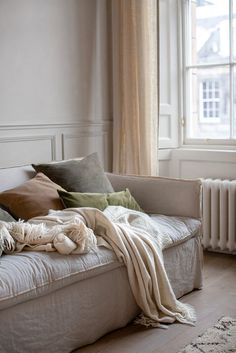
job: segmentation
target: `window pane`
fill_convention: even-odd
[[[215,63],[220,63],[229,61],[229,4],[228,0],[191,0],[191,45],[190,64]]]
[[[236,0],[233,0],[233,52],[234,60],[236,60]]]
[[[191,101],[189,109],[190,111],[190,120],[187,125],[187,138],[218,139],[228,139],[230,136],[230,101],[229,69],[223,67],[221,68],[215,68],[193,69],[189,70],[189,89],[191,93]],[[236,70],[235,72],[235,87],[236,85]]]
[[[233,73],[234,79],[233,96],[233,112],[234,116],[233,129],[232,128],[233,132],[233,137],[236,138],[236,68],[234,68],[234,75]]]

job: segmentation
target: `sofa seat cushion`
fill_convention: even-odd
[[[114,252],[101,246],[87,254],[81,255],[64,255],[54,252],[50,253],[29,251],[24,251],[20,253],[15,253],[11,255],[3,255],[0,260],[0,310],[52,292],[81,280],[85,280],[94,277],[122,266],[124,265],[119,262]],[[161,233],[173,241],[166,249],[177,245],[200,233],[200,222],[194,219],[179,217],[174,217],[159,215],[151,215],[152,220],[156,223]]]
[[[163,248],[168,248],[174,246],[183,242],[193,237],[193,236],[197,236],[201,235],[201,224],[200,220],[186,217],[179,217],[169,216],[154,214],[150,214],[151,219],[155,222],[158,227],[158,229],[162,235],[166,235],[166,238],[171,239],[171,243]]]
[[[3,255],[0,260],[0,310],[37,297],[42,296],[78,281],[90,278],[119,267],[123,265],[118,261],[114,252],[103,247],[99,247],[97,251],[93,251],[87,254],[81,255],[64,255],[54,252],[50,253],[31,251],[24,251],[20,253],[16,253],[11,255]]]

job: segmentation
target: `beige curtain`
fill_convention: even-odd
[[[113,65],[113,167],[113,171],[117,173],[126,174],[157,175],[158,171],[158,159],[157,155],[158,147],[158,125],[159,107],[158,70],[159,66],[158,53],[159,44],[158,39],[158,0],[112,0],[112,43]]]

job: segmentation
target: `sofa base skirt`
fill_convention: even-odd
[[[49,294],[11,307],[0,312],[0,334],[1,340],[0,353],[23,353],[27,352],[42,353],[68,353],[79,347],[92,343],[105,334],[126,325],[136,317],[140,310],[136,304],[130,288],[125,266],[120,267],[103,273],[95,277],[80,281],[55,291]],[[174,291],[178,298],[194,289],[202,287],[202,270],[201,247],[199,238],[195,237],[164,251],[164,261],[167,272]]]

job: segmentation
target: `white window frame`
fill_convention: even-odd
[[[236,70],[236,61],[233,61],[233,53],[232,40],[233,36],[232,23],[233,5],[233,1],[229,0],[223,0],[225,1],[229,1],[230,17],[230,37],[231,39],[229,63],[211,64],[199,64],[191,65],[189,64],[190,50],[185,43],[190,43],[187,29],[189,26],[187,12],[188,4],[190,0],[179,0],[179,31],[180,35],[179,40],[179,52],[180,74],[181,81],[180,86],[180,95],[181,131],[180,142],[183,147],[190,146],[213,147],[217,148],[220,146],[224,148],[236,149],[236,139],[233,135],[233,128],[236,123],[233,118],[234,114],[233,100],[233,71]],[[186,97],[191,97],[192,89],[189,83],[190,83],[189,75],[192,68],[208,68],[208,67],[212,68],[225,67],[229,68],[230,72],[230,91],[231,93],[230,98],[231,102],[230,107],[230,139],[213,139],[209,138],[205,139],[199,138],[187,138],[187,129],[190,122],[190,99],[186,99]]]

